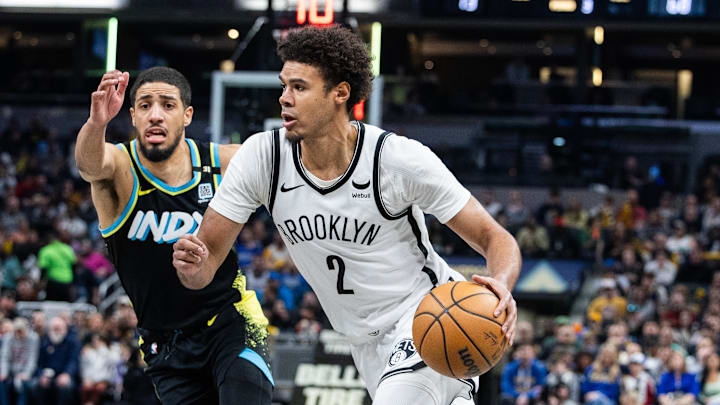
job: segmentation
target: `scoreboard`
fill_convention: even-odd
[[[544,18],[548,17],[586,19],[633,20],[698,19],[720,19],[720,0],[441,0],[421,0],[421,12],[426,16],[445,16],[491,18]]]

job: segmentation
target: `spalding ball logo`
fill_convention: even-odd
[[[416,349],[412,339],[406,338],[397,343],[394,347],[391,355],[389,361],[389,366],[394,366],[398,364],[408,358],[416,354]]]

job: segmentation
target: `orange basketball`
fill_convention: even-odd
[[[486,287],[473,282],[459,281],[440,285],[429,292],[419,305],[414,317],[413,328],[413,340],[420,355],[427,365],[441,374],[455,378],[471,378],[487,372],[501,359],[507,345],[507,340],[501,330],[506,316],[504,312],[496,319],[493,314],[499,299],[493,292]]]

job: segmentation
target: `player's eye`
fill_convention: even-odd
[[[304,87],[300,85],[296,85],[295,88],[295,90],[299,91],[303,91],[304,89]]]
[[[174,104],[170,103],[168,103],[164,106],[168,109],[170,109],[174,108]]]
[[[281,84],[280,86],[283,91],[285,90],[287,86],[285,84]]]

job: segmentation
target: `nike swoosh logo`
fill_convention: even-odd
[[[285,187],[285,183],[283,183],[280,189],[281,192],[287,192],[303,186],[305,185],[303,184],[302,184],[295,186],[287,188]]]
[[[148,194],[156,190],[156,188],[150,188],[152,189],[144,190],[139,190],[138,194],[141,196]]]
[[[370,180],[369,179],[366,183],[360,184],[359,184],[354,181],[352,181],[352,185],[356,188],[361,190],[364,189],[368,188],[370,184]]]
[[[213,318],[207,321],[207,326],[209,327],[213,325],[215,321],[218,316],[219,315],[215,315]]]

